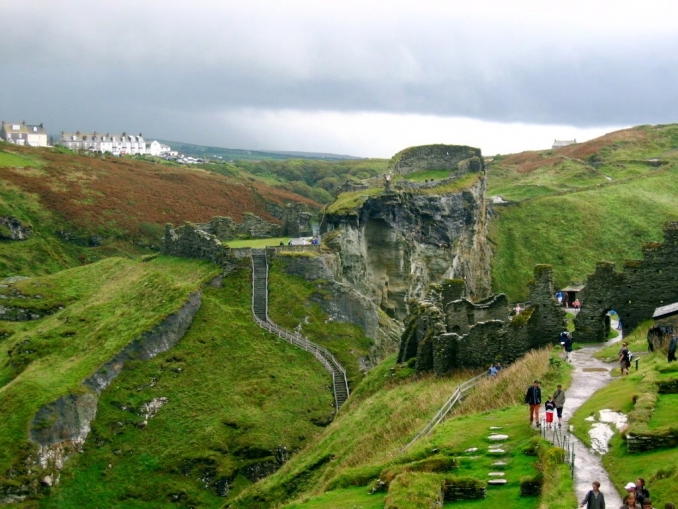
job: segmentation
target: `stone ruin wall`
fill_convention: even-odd
[[[645,320],[651,318],[656,308],[678,301],[678,222],[671,222],[664,225],[664,243],[647,243],[643,247],[641,260],[631,260],[624,263],[623,272],[617,273],[614,264],[609,262],[601,262],[597,264],[595,272],[588,277],[585,288],[580,295],[581,309],[574,321],[575,325],[574,340],[583,342],[606,341],[608,332],[604,317],[610,310],[614,310],[620,315],[625,335]]]
[[[300,203],[288,203],[283,207],[277,207],[275,211],[270,211],[274,216],[282,221],[282,224],[271,223],[250,212],[244,212],[242,224],[229,217],[216,216],[207,223],[197,225],[197,227],[205,232],[213,235],[221,241],[225,241],[243,237],[256,238],[267,238],[285,236],[295,237],[312,235],[312,221],[315,214],[308,211],[308,207]]]
[[[559,334],[565,326],[565,313],[554,297],[552,267],[545,265],[535,267],[535,279],[530,284],[530,305],[510,321],[508,302],[505,296],[500,294],[475,304],[464,298],[445,303],[441,297],[446,293],[434,287],[429,300],[418,301],[408,319],[405,331],[402,336],[398,359],[400,363],[415,359],[416,371],[433,371],[440,376],[455,370],[484,368],[497,361],[508,364],[523,356],[527,351],[559,342]]]

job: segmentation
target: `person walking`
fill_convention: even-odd
[[[556,390],[553,395],[553,400],[555,404],[558,421],[558,427],[562,427],[562,417],[563,409],[566,397],[561,384],[558,384]]]
[[[527,390],[525,398],[525,403],[529,405],[530,411],[530,426],[533,422],[533,420],[538,428],[540,424],[539,419],[539,410],[541,403],[541,390],[539,386],[540,382],[538,380],[534,380],[533,383]]]
[[[621,350],[619,352],[619,359],[621,371],[621,375],[628,375],[628,371],[631,363],[630,358],[630,353],[627,342],[623,342]]]
[[[553,402],[552,396],[549,395],[547,400],[545,404],[546,426],[549,430],[554,425],[553,420],[556,406],[554,400]]]
[[[565,360],[569,362],[570,362],[570,355],[573,349],[573,343],[572,336],[570,332],[567,332],[565,338],[563,347],[565,351]]]
[[[623,500],[623,504],[619,509],[642,509],[641,505],[636,501],[636,495],[634,491],[630,491],[624,496]]]
[[[586,509],[605,509],[605,501],[603,493],[599,491],[600,486],[600,482],[594,481],[592,484],[592,488],[587,494],[580,504],[580,509],[586,505]]]

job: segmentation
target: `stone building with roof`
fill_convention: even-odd
[[[555,140],[555,138],[552,147],[553,150],[565,147],[573,144],[577,144],[576,139],[572,140]]]
[[[109,133],[103,134],[97,132],[89,133],[84,133],[77,131],[74,133],[68,133],[62,132],[58,144],[73,150],[87,150],[97,152],[109,152],[115,155],[131,155],[146,154],[146,143],[141,133],[138,135],[130,135],[126,133],[109,135]]]
[[[2,121],[0,129],[0,139],[9,143],[37,147],[44,147],[48,146],[48,140],[47,133],[42,123],[38,125],[30,125],[23,121],[20,123],[14,123]]]

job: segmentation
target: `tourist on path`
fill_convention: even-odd
[[[564,334],[564,339],[562,343],[564,351],[564,357],[566,361],[570,362],[570,355],[573,349],[573,342],[572,337],[570,332],[565,332],[560,335]]]
[[[652,503],[651,499],[647,498],[646,497],[643,501],[642,505],[642,509],[654,509]]]
[[[553,400],[556,407],[556,411],[558,419],[558,427],[562,427],[562,414],[565,401],[566,398],[565,393],[562,389],[562,385],[558,383],[556,390],[553,395]]]
[[[554,415],[556,407],[555,403],[552,398],[552,396],[548,396],[548,400],[545,404],[546,426],[549,430],[553,425]]]
[[[642,509],[641,505],[636,501],[636,495],[634,491],[630,491],[623,499],[623,505],[619,509]]]
[[[678,336],[674,335],[673,335],[670,340],[669,344],[668,353],[667,359],[669,363],[677,360],[676,357],[676,352],[678,345]]]
[[[619,359],[621,371],[621,375],[628,375],[628,371],[630,367],[630,355],[627,342],[623,342],[621,350],[619,352]]]
[[[540,382],[538,380],[534,380],[533,385],[528,388],[526,394],[525,399],[525,403],[529,405],[530,411],[530,426],[534,421],[537,427],[540,425],[539,418],[539,410],[541,403],[541,390],[539,386]]]
[[[637,500],[643,505],[645,499],[650,499],[650,493],[645,486],[645,480],[642,478],[637,478],[635,483]]]
[[[577,310],[580,309],[581,305],[579,299],[575,299],[573,303],[572,302],[572,307]]]
[[[605,501],[603,493],[599,491],[600,486],[600,482],[594,481],[592,484],[592,490],[590,490],[580,504],[580,508],[586,505],[586,509],[605,509]]]

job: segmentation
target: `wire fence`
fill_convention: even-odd
[[[541,436],[555,446],[564,450],[564,461],[570,468],[572,478],[574,479],[575,473],[575,450],[574,443],[568,430],[556,425],[556,423],[550,423],[552,427],[547,427],[548,424],[543,417],[540,422],[540,432]]]

